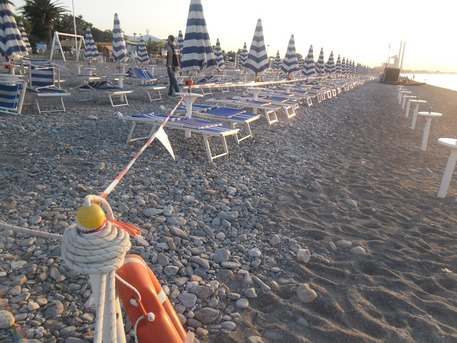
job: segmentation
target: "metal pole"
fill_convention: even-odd
[[[77,33],[76,20],[74,6],[74,0],[72,0],[72,6],[73,16],[74,32],[75,38],[74,36],[75,41],[75,45],[76,61],[80,60],[79,59],[79,46],[77,43]]]

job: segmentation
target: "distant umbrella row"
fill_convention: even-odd
[[[322,48],[317,62],[314,61],[313,48],[311,44],[308,54],[301,65],[298,60],[295,48],[294,35],[291,36],[285,57],[282,61],[278,52],[271,65],[266,50],[261,19],[258,19],[249,52],[245,43],[236,61],[236,66],[241,67],[253,73],[257,76],[269,68],[281,70],[289,76],[300,71],[306,76],[329,74],[335,73],[344,74],[367,73],[370,69],[343,58],[342,60],[339,55],[335,63],[333,50],[325,64],[324,59],[324,53]],[[210,39],[206,24],[201,0],[191,0],[190,4],[185,36],[183,38],[180,30],[178,37],[178,43],[181,49],[182,63],[182,71],[190,73],[200,73],[225,66],[220,42],[218,38],[214,49],[211,45]]]

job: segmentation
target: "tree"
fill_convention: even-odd
[[[31,37],[45,41],[48,49],[51,49],[53,31],[55,23],[60,19],[63,13],[67,12],[69,11],[56,2],[52,2],[52,0],[25,0],[25,5],[20,9],[25,17],[26,17],[31,27]]]

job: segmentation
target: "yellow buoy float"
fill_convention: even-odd
[[[80,207],[77,213],[77,221],[80,225],[79,224],[80,229],[88,231],[92,231],[101,227],[106,221],[106,216],[104,211],[99,205],[93,203],[89,206],[84,205]]]

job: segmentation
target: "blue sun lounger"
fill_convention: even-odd
[[[22,79],[11,77],[12,78],[6,77],[7,78],[0,77],[0,112],[10,114],[21,114],[23,104],[26,91],[26,82]]]
[[[261,114],[253,114],[241,109],[232,108],[228,107],[222,107],[213,105],[197,104],[192,104],[192,112],[193,114],[202,118],[229,123],[234,129],[238,125],[244,126],[246,133],[241,136],[241,131],[235,136],[237,143],[239,143],[244,140],[253,136],[250,124],[256,120],[261,118]],[[180,106],[177,110],[181,112],[185,112],[187,108]]]
[[[181,130],[192,133],[200,134],[203,136],[203,140],[207,154],[208,159],[211,163],[215,159],[226,155],[229,153],[226,139],[227,136],[236,136],[240,129],[226,127],[219,123],[201,119],[184,117],[185,116],[172,116],[164,127],[167,128]],[[118,117],[123,120],[133,121],[127,140],[127,143],[133,142],[138,140],[149,139],[155,131],[156,127],[162,124],[162,122],[166,119],[167,115],[163,114],[154,114],[150,113],[142,114],[138,114],[130,116],[125,116],[118,112]],[[153,125],[153,126],[148,136],[134,138],[133,136],[135,128],[138,123]],[[213,156],[211,149],[209,139],[209,137],[216,137],[220,138],[222,146],[222,152]]]

